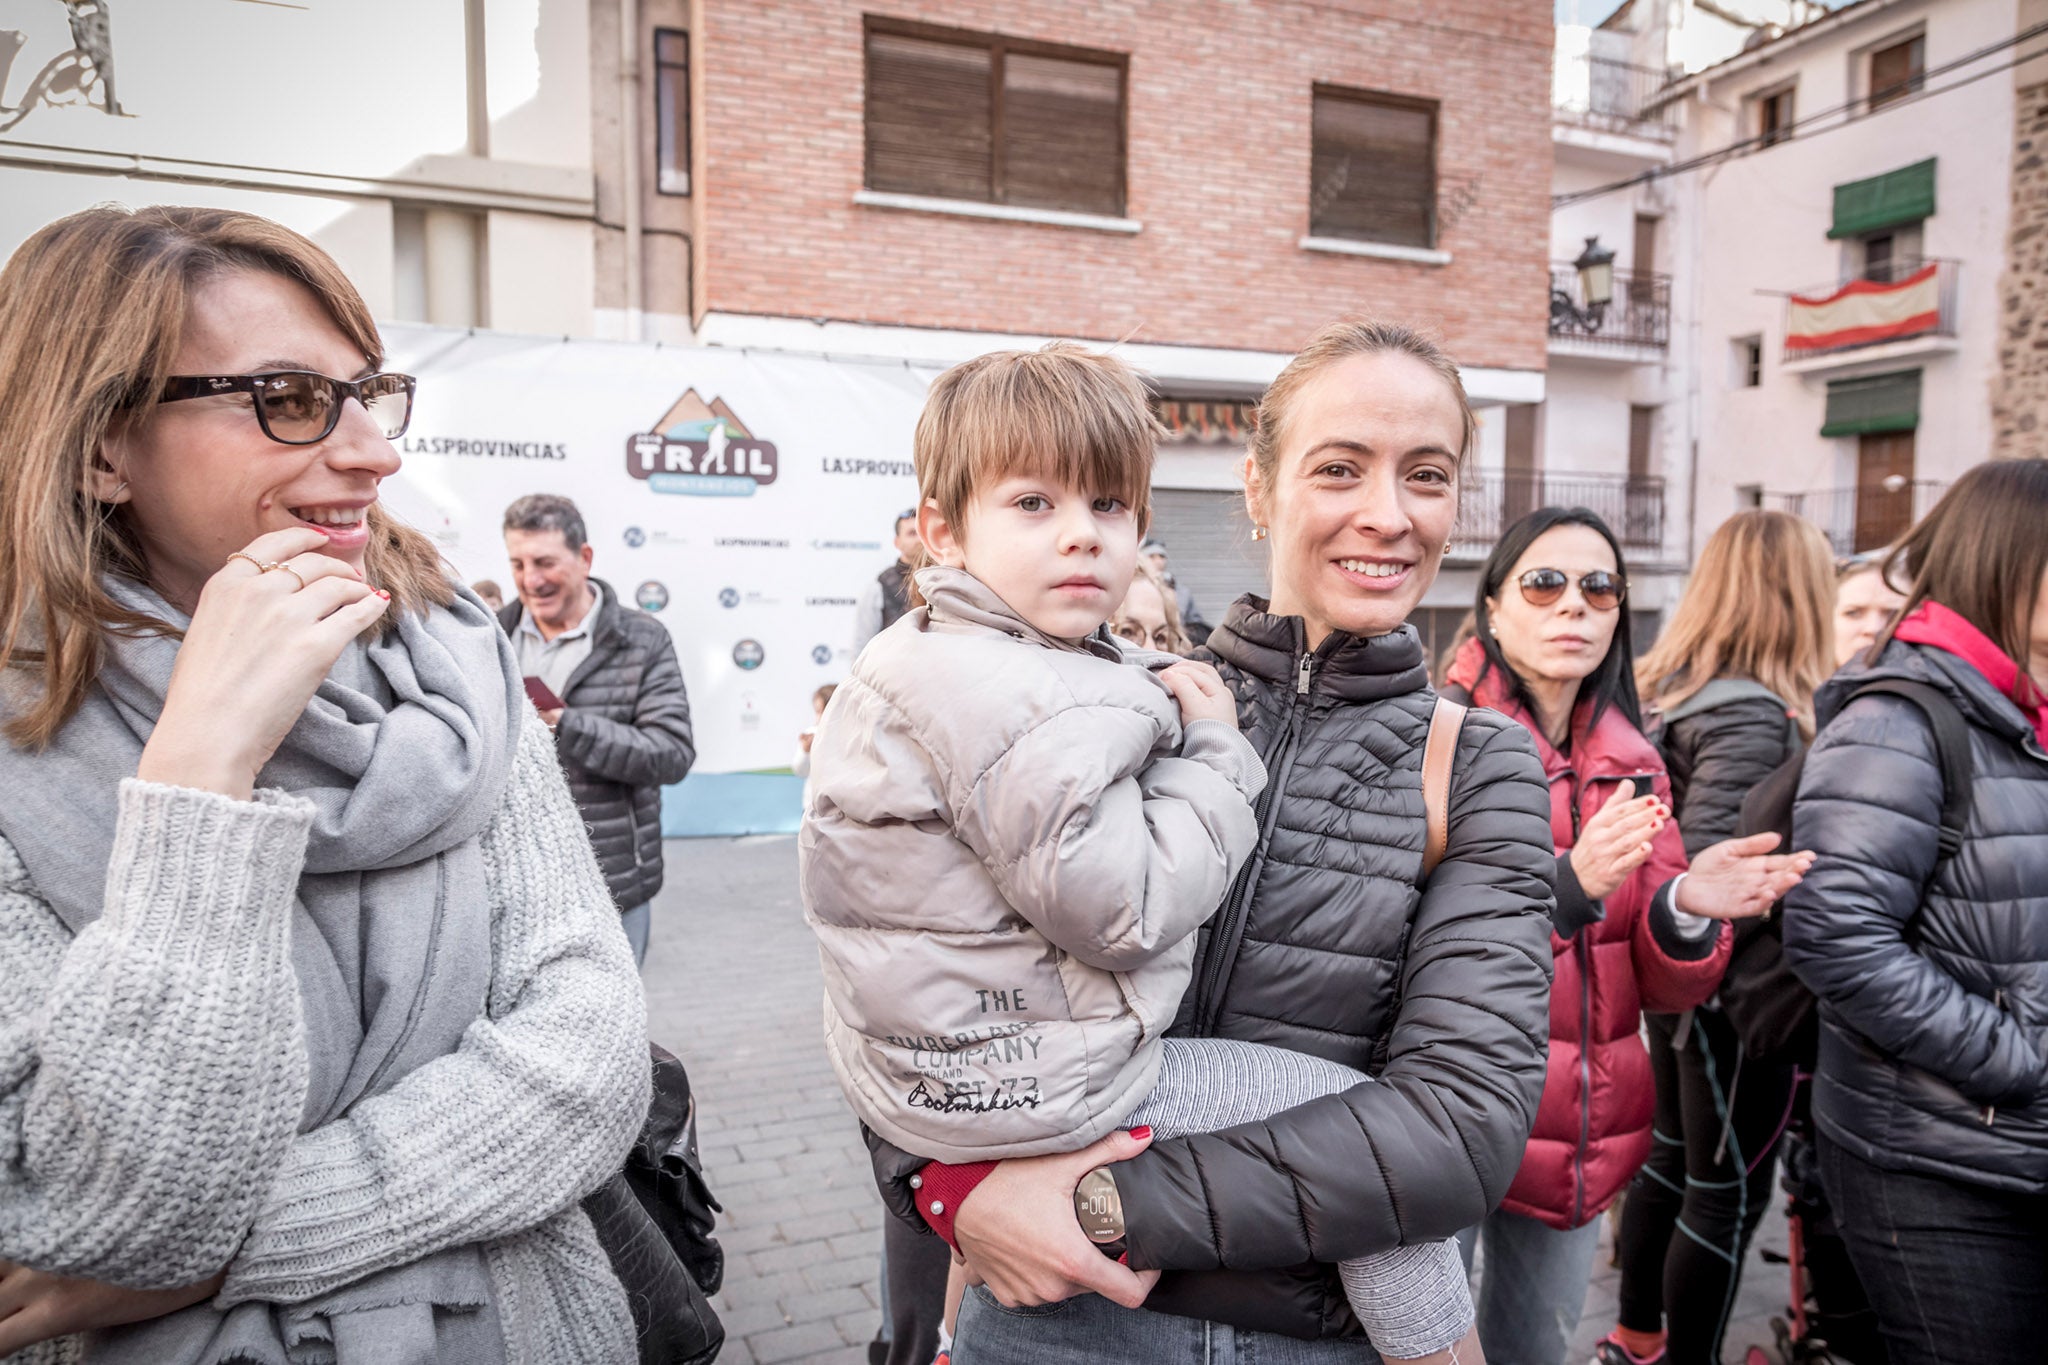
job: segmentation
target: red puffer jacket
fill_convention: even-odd
[[[1581,703],[1573,717],[1569,755],[1551,747],[1533,716],[1513,698],[1498,670],[1487,670],[1478,640],[1462,647],[1447,678],[1448,685],[1521,722],[1533,737],[1551,787],[1553,837],[1559,859],[1548,1065],[1545,1088],[1525,1157],[1501,1207],[1562,1230],[1582,1226],[1598,1216],[1635,1174],[1650,1150],[1654,1095],[1649,1056],[1638,1034],[1643,1011],[1678,1012],[1710,998],[1728,961],[1733,936],[1724,924],[1694,941],[1680,935],[1670,914],[1670,882],[1687,867],[1678,824],[1669,821],[1656,837],[1651,858],[1603,902],[1592,902],[1579,887],[1567,856],[1580,828],[1613,794],[1622,777],[1655,773],[1654,790],[1668,803],[1672,796],[1662,757],[1624,715],[1610,708],[1590,727],[1591,702]]]

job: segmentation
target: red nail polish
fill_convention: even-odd
[[[1152,1135],[1152,1129],[1150,1125],[1139,1125],[1130,1129],[1129,1133],[1132,1138],[1141,1141],[1148,1141]]]
[[[390,600],[390,593],[382,589],[373,590],[375,595],[387,602]]]

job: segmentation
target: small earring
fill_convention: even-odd
[[[1268,535],[1268,529],[1262,525],[1255,525],[1252,530],[1252,534],[1251,538],[1255,541],[1259,541],[1267,539]]]

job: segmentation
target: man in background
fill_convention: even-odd
[[[866,587],[857,603],[853,648],[856,655],[878,633],[892,624],[908,611],[912,568],[920,549],[916,523],[916,508],[899,513],[894,520],[892,536],[898,559]]]
[[[653,616],[620,602],[611,586],[591,576],[594,555],[579,508],[565,496],[532,493],[507,507],[502,528],[518,600],[507,604],[498,617],[512,639],[531,694],[539,690],[542,719],[553,729],[559,757],[638,961],[644,962],[649,940],[651,901],[662,885],[661,786],[682,780],[694,761],[694,743],[684,684],[669,633]]]
[[[1158,539],[1147,539],[1140,548],[1140,558],[1153,569],[1173,591],[1183,630],[1193,644],[1198,646],[1206,643],[1212,628],[1202,616],[1192,597],[1190,589],[1178,583],[1168,565],[1166,545]]]

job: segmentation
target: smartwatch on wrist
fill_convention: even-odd
[[[1109,1167],[1099,1167],[1085,1174],[1076,1186],[1073,1197],[1077,1221],[1088,1239],[1109,1256],[1121,1256],[1126,1248],[1126,1226],[1119,1192]]]

